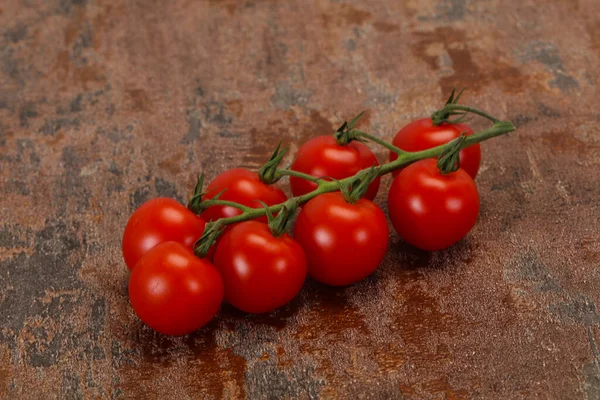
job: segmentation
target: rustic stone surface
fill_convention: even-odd
[[[366,2],[356,0],[252,1],[3,0],[0,11],[0,398],[353,398],[358,399],[569,398],[600,399],[600,211],[600,115],[597,103],[600,75],[600,4],[597,0],[529,1],[417,0]],[[350,288],[333,290],[308,281],[300,297],[287,307],[268,316],[246,316],[226,306],[212,324],[188,337],[169,338],[156,335],[137,320],[126,299],[127,271],[120,254],[120,236],[129,214],[142,202],[157,195],[186,199],[200,169],[210,177],[231,166],[259,167],[279,138],[294,149],[308,137],[329,132],[341,119],[368,108],[362,127],[386,139],[409,120],[431,113],[453,86],[469,88],[464,101],[516,122],[519,132],[483,144],[484,161],[477,181],[482,199],[481,218],[469,237],[448,251],[430,254],[407,247],[393,234],[389,253],[377,274]],[[385,208],[384,189],[377,200]]]

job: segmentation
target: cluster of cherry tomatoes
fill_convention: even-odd
[[[122,243],[124,259],[130,271],[129,294],[132,307],[141,320],[158,332],[171,335],[187,334],[201,327],[214,317],[224,299],[235,307],[249,313],[266,313],[283,306],[299,293],[308,274],[313,279],[328,285],[341,286],[353,284],[374,272],[384,258],[389,243],[389,228],[384,212],[373,201],[379,189],[380,178],[371,181],[362,199],[351,200],[339,191],[320,194],[302,205],[291,235],[286,232],[273,232],[266,216],[228,226],[205,258],[194,255],[194,244],[204,234],[207,222],[240,215],[244,210],[228,205],[211,205],[198,215],[173,199],[159,198],[148,201],[132,214],[125,229]],[[463,238],[475,224],[479,211],[479,196],[474,182],[481,160],[480,146],[475,144],[460,151],[460,170],[443,174],[438,168],[436,159],[421,160],[393,173],[395,177],[388,194],[388,212],[393,226],[403,240],[418,248],[431,251],[447,248]],[[290,169],[315,177],[346,178],[379,163],[372,151],[358,140],[343,145],[332,135],[314,137],[301,146]],[[281,204],[289,199],[278,185],[264,183],[256,172],[236,167],[219,175],[207,186],[203,200],[208,200],[220,193],[219,200],[233,202],[252,208]],[[401,129],[392,141],[395,146],[406,151],[425,150],[454,140],[462,133],[469,135],[474,132],[463,123],[434,123],[430,117],[413,122]],[[317,182],[290,175],[291,190],[295,198],[317,189]],[[398,158],[396,152],[391,151],[390,160]]]

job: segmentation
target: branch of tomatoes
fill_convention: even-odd
[[[353,176],[339,180],[329,181],[315,177],[289,169],[279,169],[269,172],[270,176],[266,183],[271,184],[285,176],[294,176],[317,182],[318,186],[315,190],[297,197],[293,197],[282,203],[260,208],[251,208],[231,202],[219,200],[206,200],[199,203],[202,210],[214,205],[231,205],[244,210],[241,214],[227,218],[222,218],[207,224],[206,231],[211,233],[200,238],[195,246],[195,254],[200,257],[204,257],[212,243],[205,243],[209,240],[214,241],[219,236],[213,232],[221,232],[225,226],[263,217],[269,213],[276,214],[285,207],[289,209],[305,203],[319,195],[340,190],[341,186],[364,182],[365,177],[370,180],[367,184],[376,178],[400,169],[419,160],[438,157],[443,154],[457,154],[463,149],[492,138],[515,131],[515,127],[512,122],[499,120],[479,110],[473,108],[451,103],[433,115],[442,115],[447,112],[455,110],[463,110],[485,116],[494,123],[491,127],[468,136],[462,135],[448,143],[424,150],[412,152],[405,151],[372,135],[353,128],[358,118],[362,113],[350,123],[345,122],[335,134],[337,140],[346,143],[354,140],[361,141],[371,141],[383,146],[399,156],[396,160],[386,163],[377,168],[376,174],[372,174],[372,168],[363,169]],[[280,155],[287,153],[287,147],[281,152],[279,144],[270,160],[281,159]],[[197,187],[195,192],[202,192]],[[274,164],[268,164],[272,168]]]
[[[407,243],[426,251],[442,250],[458,242],[475,226],[479,213],[479,194],[474,180],[481,164],[480,142],[515,130],[513,123],[500,120],[480,110],[457,104],[461,94],[453,92],[444,107],[429,117],[413,121],[401,128],[390,143],[355,128],[362,113],[349,122],[344,122],[333,135],[317,136],[302,144],[291,167],[279,168],[288,150],[279,144],[271,157],[257,173],[243,168],[235,168],[222,172],[204,188],[204,174],[200,175],[187,209],[176,200],[165,198],[152,199],[140,206],[130,217],[123,235],[123,257],[130,271],[129,292],[132,307],[141,320],[158,332],[171,335],[186,334],[202,327],[216,314],[223,299],[236,308],[249,313],[266,313],[283,306],[299,293],[306,276],[328,285],[343,286],[358,282],[375,271],[385,256],[389,242],[389,229],[386,214],[372,201],[378,192],[381,176],[391,172],[395,177],[387,193],[389,220],[400,238]],[[491,120],[491,127],[475,134],[465,122],[468,114],[475,114]],[[389,162],[380,166],[366,142],[373,142],[389,150]],[[293,198],[288,198],[276,182],[288,175]],[[294,224],[293,235],[286,233],[298,205],[303,205]]]

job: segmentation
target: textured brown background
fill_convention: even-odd
[[[598,102],[600,71],[600,3],[596,0],[534,0],[282,1],[2,0],[0,12],[0,398],[268,398],[437,399],[600,398],[600,239],[600,142]],[[300,297],[286,308],[267,316],[246,316],[226,306],[216,320],[198,333],[178,339],[159,336],[140,323],[130,308],[126,293],[127,271],[120,254],[120,236],[128,216],[141,202],[158,195],[186,198],[200,169],[211,177],[231,166],[259,167],[279,138],[295,150],[306,138],[325,133],[363,108],[370,111],[360,127],[388,139],[406,122],[434,111],[453,86],[469,88],[464,101],[515,122],[519,131],[483,144],[483,165],[477,180],[482,200],[481,218],[469,237],[450,250],[432,254],[416,251],[392,236],[389,253],[377,274],[351,288],[332,290],[308,281]],[[385,210],[386,181],[378,200]]]

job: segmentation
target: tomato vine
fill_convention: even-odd
[[[211,206],[217,205],[235,207],[242,211],[239,215],[220,219],[207,223],[204,235],[195,243],[195,254],[200,257],[205,256],[212,243],[226,226],[280,212],[284,207],[292,209],[322,194],[337,191],[341,187],[359,183],[367,179],[372,180],[420,160],[443,156],[437,166],[445,173],[456,169],[457,157],[455,156],[460,150],[492,138],[515,131],[515,125],[511,122],[498,119],[483,111],[456,103],[461,93],[454,98],[454,92],[443,108],[433,113],[431,118],[434,124],[449,123],[461,123],[470,112],[492,121],[493,126],[468,136],[462,135],[448,143],[424,150],[411,152],[403,150],[373,135],[354,128],[362,112],[350,122],[345,122],[334,134],[339,144],[346,144],[352,141],[372,142],[382,146],[398,155],[397,159],[376,167],[363,169],[354,175],[340,180],[325,180],[329,177],[317,177],[287,168],[278,168],[288,149],[281,149],[279,144],[270,159],[259,171],[260,179],[267,184],[275,183],[285,175],[309,180],[318,184],[317,188],[310,192],[287,200],[281,203],[261,208],[252,208],[233,202],[218,199],[218,195],[209,200],[202,200],[202,188],[203,178],[199,180],[189,206],[192,211],[199,213]],[[453,115],[460,116],[452,120]]]

